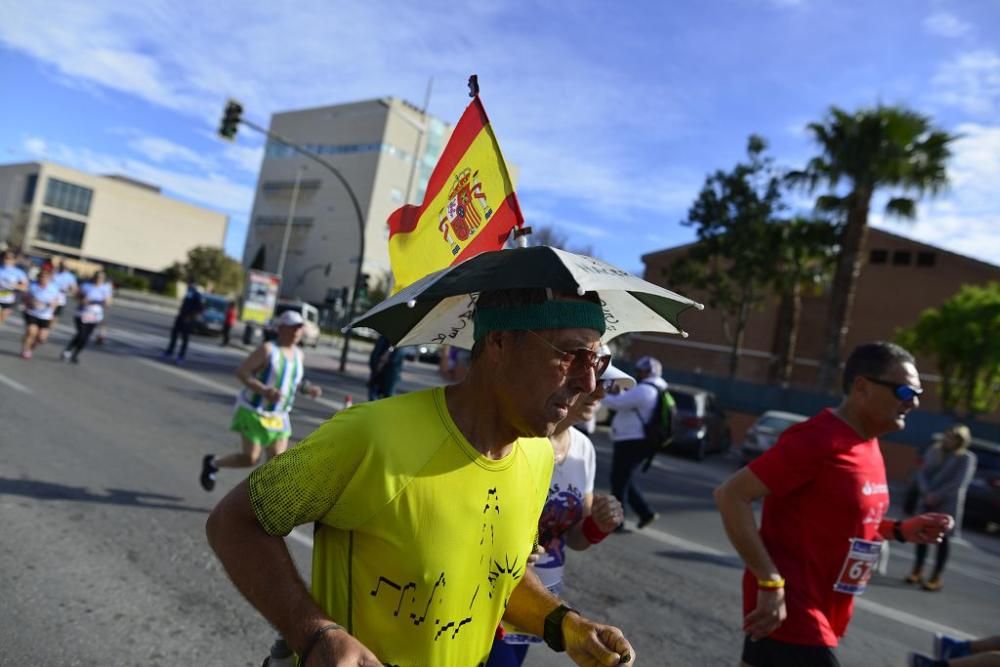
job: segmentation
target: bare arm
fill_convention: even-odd
[[[243,481],[224,497],[209,516],[206,528],[209,543],[237,588],[252,605],[274,626],[297,652],[301,652],[313,632],[331,621],[314,602],[297,571],[282,537],[267,534],[259,523],[250,503],[247,481]]]
[[[262,394],[267,390],[267,386],[255,377],[255,374],[265,367],[269,353],[268,343],[264,343],[256,349],[241,363],[236,372],[236,376],[244,386],[256,393]]]
[[[732,476],[716,489],[714,493],[715,500],[721,514],[725,530],[730,541],[751,572],[759,579],[780,578],[780,574],[773,562],[759,534],[752,503],[768,494],[770,489],[748,468],[743,468]]]
[[[769,494],[769,488],[748,468],[743,468],[728,479],[714,491],[714,495],[728,538],[752,574],[761,582],[774,582],[774,588],[758,587],[756,608],[743,618],[743,631],[756,640],[765,637],[778,628],[787,616],[783,580],[760,537],[752,506],[752,502]]]
[[[634,664],[636,655],[634,650],[618,628],[594,622],[576,613],[569,613],[563,618],[562,627],[567,654],[577,665],[614,665],[627,663]],[[532,570],[528,567],[524,576],[512,593],[503,619],[532,634],[543,637],[545,617],[559,606],[560,601],[545,588]]]

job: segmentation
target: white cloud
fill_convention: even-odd
[[[202,169],[210,169],[213,162],[208,158],[191,149],[164,138],[146,135],[141,135],[135,137],[128,142],[129,147],[149,159],[159,164],[171,162],[187,163]]]
[[[23,150],[34,158],[53,161],[94,174],[122,174],[163,188],[166,193],[228,213],[245,215],[251,208],[254,192],[252,187],[231,180],[215,172],[206,172],[194,174],[180,172],[156,166],[144,161],[96,152],[86,148],[76,148],[60,144],[51,144],[39,137],[29,137],[23,141]]]
[[[972,28],[971,24],[963,21],[953,14],[945,11],[938,11],[926,17],[923,22],[923,26],[926,31],[933,34],[951,38],[961,37],[971,32]]]
[[[226,146],[223,150],[223,156],[233,164],[240,169],[251,174],[257,174],[260,169],[264,153],[264,147],[248,147],[233,144]]]
[[[1000,55],[991,50],[980,50],[961,54],[950,61],[939,66],[931,82],[931,100],[940,105],[959,108],[974,116],[996,118],[1000,113]]]
[[[974,124],[961,124],[957,129],[962,136],[953,146],[954,157],[949,169],[952,188],[937,199],[923,201],[918,206],[918,217],[915,223],[890,223],[880,216],[872,216],[873,224],[907,236],[1000,266],[1000,211],[996,204],[996,193],[1000,178],[1000,126],[986,126]]]

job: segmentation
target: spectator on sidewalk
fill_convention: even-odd
[[[399,381],[404,358],[402,350],[392,344],[386,336],[380,336],[374,346],[369,359],[370,376],[367,384],[368,388],[368,399],[372,401],[392,396]]]
[[[182,340],[174,362],[180,365],[184,360],[188,345],[190,335],[194,327],[195,319],[202,311],[204,307],[204,300],[201,293],[193,280],[188,280],[186,293],[181,303],[172,328],[168,347],[162,354],[163,359],[169,359],[174,353],[178,337]]]
[[[917,514],[932,511],[954,516],[955,524],[953,530],[944,535],[936,547],[935,566],[929,579],[923,580],[923,567],[930,547],[926,544],[916,544],[916,556],[912,571],[904,580],[911,584],[920,584],[925,591],[939,591],[942,587],[941,577],[948,559],[950,546],[949,539],[959,533],[963,515],[966,493],[975,473],[977,462],[975,454],[969,450],[971,435],[969,428],[962,424],[956,424],[945,433],[940,441],[931,447],[924,457],[924,462],[916,477],[916,483],[918,491]]]
[[[231,331],[237,320],[237,307],[235,301],[229,301],[225,313],[223,322],[221,346],[225,347],[229,345]]]

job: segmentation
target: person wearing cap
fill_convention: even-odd
[[[286,639],[303,667],[332,664],[461,667],[486,664],[500,619],[544,638],[549,646],[582,665],[631,663],[637,655],[620,630],[584,617],[546,590],[527,565],[553,474],[554,452],[549,439],[577,401],[592,393],[611,358],[598,353],[606,322],[597,294],[561,294],[540,288],[485,291],[477,299],[470,370],[461,382],[356,405],[337,414],[291,450],[256,469],[215,507],[206,524],[209,541],[235,585]],[[302,523],[314,526],[311,591],[299,576],[282,537]]]
[[[642,529],[655,521],[659,515],[649,505],[643,496],[636,478],[636,471],[640,464],[650,456],[652,444],[647,440],[645,425],[655,418],[658,408],[659,392],[667,390],[667,383],[661,378],[662,366],[659,360],[645,355],[635,363],[638,384],[625,392],[613,388],[604,400],[606,407],[616,412],[611,423],[611,435],[613,443],[613,453],[611,475],[611,492],[625,506],[629,506],[638,516],[637,528]]]
[[[558,424],[550,439],[554,450],[555,464],[547,498],[538,526],[538,543],[532,567],[543,585],[556,596],[561,594],[567,547],[582,552],[601,542],[621,524],[623,517],[621,503],[611,494],[594,494],[596,470],[596,451],[589,437],[574,426],[593,417],[608,389],[614,386],[624,390],[635,385],[635,379],[610,364],[600,379],[594,391],[575,402],[568,416]],[[543,643],[543,637],[523,632],[514,627],[505,627],[502,638],[496,638],[486,667],[516,667],[524,663],[530,645]],[[603,345],[600,354],[610,355],[610,349]]]
[[[209,453],[203,457],[200,483],[206,491],[214,490],[218,469],[228,467],[244,468],[256,465],[263,449],[268,460],[282,453],[287,449],[291,431],[290,414],[296,393],[301,390],[312,398],[318,398],[322,393],[321,388],[304,379],[304,356],[298,344],[302,336],[303,319],[300,313],[287,309],[277,319],[277,340],[265,342],[250,354],[237,370],[236,375],[245,388],[238,393],[230,430],[240,433],[242,447],[241,452],[219,457]]]

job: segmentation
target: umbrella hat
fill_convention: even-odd
[[[593,291],[601,298],[607,327],[601,341],[606,342],[624,333],[637,332],[654,332],[687,335],[678,327],[679,314],[689,308],[703,309],[702,305],[681,295],[646,281],[598,259],[546,246],[536,246],[486,252],[418,280],[353,321],[348,327],[369,327],[386,336],[397,346],[421,344],[446,344],[469,349],[473,344],[473,319],[476,298],[481,291],[524,288],[544,288],[580,294]]]

